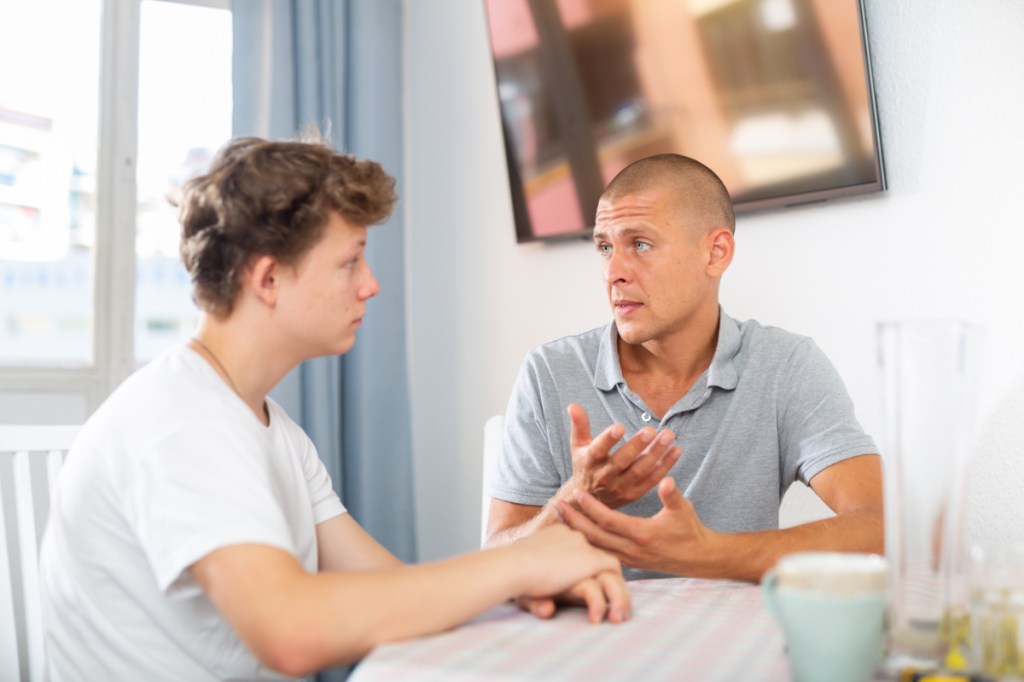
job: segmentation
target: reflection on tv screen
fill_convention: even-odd
[[[729,189],[739,212],[881,190],[884,183],[859,0],[487,0],[488,21],[519,241],[589,234],[601,190],[628,163],[652,154],[670,151],[694,157],[717,172]]]

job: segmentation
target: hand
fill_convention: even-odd
[[[567,408],[571,421],[572,477],[565,491],[570,493],[575,490],[586,491],[609,507],[617,508],[641,498],[677,463],[682,448],[673,445],[676,436],[666,429],[659,434],[652,427],[646,427],[638,432],[612,454],[611,449],[624,435],[624,427],[618,423],[608,427],[595,438],[591,437],[589,417],[580,405],[573,403]]]
[[[611,622],[626,621],[630,611],[630,599],[618,560],[588,544],[582,534],[571,530],[561,523],[544,529],[515,543],[511,547],[523,552],[528,561],[523,563],[535,580],[519,598],[519,604],[539,617],[548,618],[554,613],[556,601],[586,605],[591,622],[600,622],[606,615]]]
[[[672,478],[665,478],[659,483],[657,491],[664,508],[651,518],[638,518],[612,510],[588,493],[581,491],[576,493],[579,510],[561,501],[557,503],[557,509],[566,524],[584,534],[590,543],[611,553],[627,566],[656,571],[700,576],[700,561],[707,558],[707,550],[714,534],[701,523],[691,502],[682,495]]]
[[[608,571],[581,581],[562,593],[553,597],[519,597],[516,602],[520,607],[541,619],[553,617],[558,604],[567,604],[587,607],[589,622],[598,624],[606,617],[611,623],[622,623],[630,617],[631,600],[626,583],[621,573]]]

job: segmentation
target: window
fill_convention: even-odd
[[[64,421],[84,419],[133,368],[191,333],[198,315],[190,300],[188,278],[178,260],[176,211],[169,201],[188,178],[204,170],[212,154],[231,136],[231,22],[227,0],[36,0],[0,5],[0,187],[0,421]],[[41,405],[63,405],[69,395],[81,397],[78,414],[11,417],[11,407],[34,395]]]
[[[93,363],[93,271],[96,236],[95,209],[98,133],[101,3],[97,0],[78,2],[7,3],[0,10],[0,121],[0,351],[1,365],[82,367]],[[53,22],[56,3],[68,21]]]
[[[168,199],[178,196],[184,182],[205,170],[216,151],[231,137],[231,18],[228,10],[157,0],[144,0],[141,6],[140,35],[136,247],[137,261],[134,354],[137,363],[147,362],[167,346],[192,334],[199,315],[190,298],[190,282],[178,255],[179,235],[177,212]]]

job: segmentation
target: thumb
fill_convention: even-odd
[[[687,504],[687,501],[677,486],[674,478],[670,477],[665,477],[659,482],[657,491],[664,508],[671,511],[682,511]]]
[[[570,445],[574,448],[588,445],[592,439],[590,428],[589,416],[584,408],[576,403],[571,403],[567,409],[571,422]]]

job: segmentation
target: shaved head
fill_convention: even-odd
[[[651,190],[662,190],[667,194],[674,207],[693,221],[697,229],[710,229],[714,227],[727,227],[731,232],[735,232],[735,221],[731,198],[723,182],[710,168],[692,158],[672,153],[665,153],[644,158],[630,164],[614,177],[601,196],[601,201],[614,204],[620,198]]]

